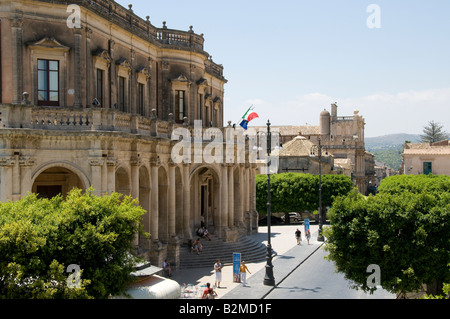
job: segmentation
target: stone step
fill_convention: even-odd
[[[210,241],[202,239],[201,244],[202,242],[203,250],[198,256],[196,252],[190,252],[190,247],[186,246],[181,246],[180,257],[180,268],[196,268],[211,267],[215,263],[217,259],[220,259],[223,264],[227,265],[232,264],[233,253],[237,252],[241,254],[241,259],[249,263],[256,262],[260,262],[265,260],[266,252],[266,246],[247,237],[242,237],[236,242],[225,242],[212,236]]]

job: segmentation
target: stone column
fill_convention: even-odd
[[[169,176],[168,195],[169,199],[168,208],[168,228],[169,238],[175,237],[176,235],[175,224],[176,202],[176,196],[175,171],[175,167],[174,165],[169,163]]]
[[[117,104],[117,96],[116,83],[117,79],[116,74],[116,65],[115,63],[111,63],[110,65],[108,78],[109,82],[106,86],[109,90],[109,94],[110,108],[114,109]],[[115,52],[114,54],[115,41],[111,39],[108,42],[108,51],[109,55],[113,62],[114,60],[115,62]]]
[[[136,161],[136,159],[132,159],[131,162],[131,191],[130,193],[133,198],[139,199],[139,161]]]
[[[81,52],[82,38],[81,29],[74,28],[74,57],[75,61],[74,72],[73,76],[74,76],[75,91],[74,100],[74,108],[82,108],[82,75],[83,69],[81,59]],[[62,93],[65,94],[65,92]]]
[[[106,195],[108,192],[108,173],[107,156],[103,156],[103,164],[101,167],[101,195]]]
[[[85,104],[88,108],[92,103],[93,99],[92,98],[92,92],[93,94],[92,88],[95,82],[95,76],[92,80],[92,75],[96,71],[92,69],[92,56],[90,47],[91,37],[93,32],[91,28],[87,27],[85,28],[86,36],[86,42],[85,59],[86,63],[85,78],[85,99],[86,97]],[[106,104],[104,103],[105,97],[104,95],[102,103],[102,108]],[[107,74],[104,75],[107,77]],[[105,86],[108,87],[108,85]]]
[[[22,100],[23,86],[23,47],[23,18],[18,16],[11,18],[12,38],[12,90],[13,88],[12,104],[21,104]]]
[[[19,153],[15,153],[13,158],[12,175],[12,201],[16,201],[20,199],[21,195],[21,174],[19,163]]]
[[[248,213],[249,209],[250,197],[250,182],[249,165],[245,163],[244,174],[244,212],[247,213]]]
[[[239,168],[239,181],[238,186],[239,184],[239,195],[240,193],[239,202],[239,206],[237,212],[236,220],[236,224],[240,227],[243,227],[244,217],[244,201],[246,196],[245,187],[246,184],[244,180],[244,172],[245,168],[243,164],[240,164],[238,170]]]
[[[192,237],[193,229],[191,229],[191,225],[190,221],[191,219],[191,215],[190,188],[190,179],[189,168],[190,168],[189,164],[183,164],[183,168],[182,166],[183,172],[183,208],[184,212],[183,217],[184,233],[185,237],[191,239]]]
[[[159,115],[159,118],[163,120],[168,120],[169,118],[169,113],[171,113],[170,92],[169,69],[169,62],[165,61],[161,61],[161,68],[162,72],[161,79],[162,79],[161,86],[161,107],[160,112],[163,113]]]
[[[175,166],[173,163],[169,163],[169,180],[168,191],[169,195],[168,212],[168,232],[169,238],[168,242],[167,257],[168,261],[176,265],[179,265],[180,259],[180,245],[181,241],[176,234],[176,187],[175,170]]]
[[[250,204],[249,206],[250,210],[251,222],[251,226],[250,233],[253,233],[253,229],[257,229],[256,230],[257,233],[258,221],[258,214],[256,210],[256,164],[251,164],[250,167],[250,182],[249,180],[250,189],[249,193],[250,199]]]
[[[220,236],[225,237],[226,229],[228,225],[228,169],[226,165],[225,164],[221,166],[221,181],[220,185],[221,189],[221,204],[220,219],[219,232]]]
[[[26,196],[27,192],[31,192],[32,190],[31,177],[32,179],[32,169],[35,163],[35,162],[34,158],[26,157],[21,157],[19,161],[20,161],[20,167],[21,175],[20,173],[21,181],[21,187],[20,189],[22,198]]]
[[[128,109],[130,113],[134,114],[138,113],[137,110],[136,99],[135,94],[136,96],[136,91],[137,81],[135,67],[135,50],[131,48],[130,55],[130,62],[131,66],[129,82],[129,95],[130,106]]]
[[[159,204],[158,199],[158,166],[154,165],[152,165],[151,170],[151,177],[152,181],[151,185],[151,219],[150,230],[152,241],[157,241],[159,237],[158,234],[158,219],[159,215],[158,208]]]
[[[102,188],[101,184],[102,180],[102,175],[101,177],[102,172],[101,168],[103,165],[103,159],[94,157],[93,158],[89,158],[89,163],[91,167],[91,185],[94,189],[93,195],[97,195],[97,196],[101,194],[101,188]]]
[[[107,186],[106,191],[110,194],[114,192],[115,192],[115,169],[116,161],[115,159],[111,157],[107,157]]]
[[[131,192],[130,192],[132,197],[139,200],[139,166],[140,162],[138,158],[132,158],[131,163]],[[136,232],[135,237],[133,244],[135,247],[139,245],[139,234],[137,233]]]
[[[0,158],[0,199],[1,202],[5,202],[9,200],[12,200],[12,194],[13,172],[14,160],[13,160],[9,157],[4,157]]]
[[[228,200],[227,198],[228,204],[228,227],[233,228],[234,228],[234,176],[234,168],[232,164],[228,164],[227,171],[228,169]]]

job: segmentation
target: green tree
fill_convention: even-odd
[[[336,199],[328,216],[332,225],[324,230],[327,238],[326,248],[329,252],[328,258],[335,262],[337,271],[344,273],[347,278],[354,282],[355,287],[368,291],[377,290],[367,282],[368,276],[367,267],[373,263],[381,268],[381,286],[389,292],[401,294],[421,289],[422,284],[427,284],[428,292],[435,295],[442,294],[443,283],[450,281],[450,271],[445,266],[450,263],[450,252],[448,248],[450,243],[450,195],[448,188],[450,177],[439,178],[431,176],[394,176],[384,180],[377,195],[365,197],[355,191]],[[439,189],[439,185],[446,185]]]
[[[64,200],[60,195],[50,199],[40,199],[33,193],[18,201],[0,204],[0,298],[104,298],[121,293],[126,285],[132,278],[130,274],[136,261],[130,254],[132,242],[136,233],[141,231],[140,220],[144,211],[135,200],[117,193],[100,197],[93,195],[91,189],[83,193],[80,189],[72,189]],[[73,288],[67,285],[67,265],[77,264],[81,269],[81,279],[79,287]]]
[[[284,173],[271,175],[271,212],[287,212],[313,211],[318,209],[319,197],[319,176],[310,174],[298,173]],[[322,175],[322,207],[331,206],[334,197],[346,194],[354,187],[350,177],[342,175]],[[256,207],[258,212],[262,214],[267,213],[267,175],[256,175]]]
[[[428,122],[428,126],[427,124],[423,129],[423,133],[420,137],[421,142],[425,143],[428,142],[432,143],[435,142],[448,139],[449,138],[449,134],[445,131],[444,132],[443,126],[439,123],[432,120]]]

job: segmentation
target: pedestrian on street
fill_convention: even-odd
[[[301,232],[297,227],[297,230],[295,232],[295,236],[297,240],[297,245],[301,245]]]
[[[165,272],[168,276],[169,277],[173,276],[172,275],[171,265],[170,264],[166,258],[162,265]]]
[[[311,236],[309,228],[306,232],[305,237],[306,235],[307,242],[309,246],[309,241]]]
[[[251,273],[245,264],[245,261],[242,261],[239,269],[240,277],[244,287],[245,285],[246,287],[246,272]]]
[[[215,299],[216,296],[217,298],[217,293],[210,287],[210,283],[209,282],[206,284],[207,288],[204,291],[202,295],[202,299]]]
[[[220,264],[220,259],[217,259],[216,263],[214,264],[215,276],[215,286],[218,288],[220,288],[220,283],[222,279],[222,270],[223,266],[221,262]]]

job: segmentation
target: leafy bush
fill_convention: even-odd
[[[446,265],[450,263],[450,208],[449,177],[425,176],[414,176],[394,176],[383,180],[377,195],[366,197],[354,192],[336,199],[328,215],[332,226],[324,230],[327,238],[326,248],[329,252],[328,258],[334,261],[338,271],[344,273],[346,277],[354,282],[355,286],[366,291],[373,291],[377,288],[367,284],[367,267],[372,264],[379,265],[381,272],[381,287],[393,293],[405,293],[420,289],[424,283],[429,287],[443,287],[443,283],[450,282],[450,272]],[[442,291],[433,291],[434,295]]]
[[[91,189],[83,193],[78,189],[72,189],[64,200],[60,195],[50,199],[39,199],[34,193],[16,202],[0,203],[0,298],[103,298],[120,293],[131,279],[130,274],[136,261],[129,253],[135,234],[140,231],[140,220],[145,211],[130,197],[124,197],[117,193],[100,197],[93,195]],[[67,280],[69,273],[65,272],[69,264],[76,264],[82,269],[79,288],[68,287]]]

